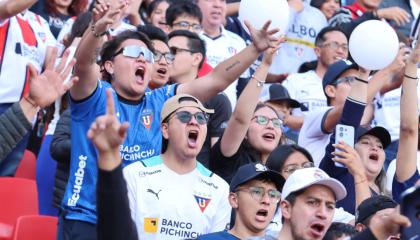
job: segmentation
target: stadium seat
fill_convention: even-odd
[[[55,240],[57,236],[56,237],[57,231],[57,224],[58,220],[57,217],[37,215],[30,215],[26,216],[22,216],[18,218],[14,231],[12,240]]]
[[[5,177],[0,177],[0,224],[4,224],[14,226],[18,217],[24,215],[37,215],[39,210],[38,209],[38,197],[36,184],[34,180],[25,179],[21,178]]]
[[[28,150],[25,150],[23,157],[20,163],[19,164],[15,174],[15,177],[24,178],[35,180],[36,178],[36,158],[35,154]]]

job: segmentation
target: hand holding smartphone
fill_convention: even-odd
[[[351,126],[341,124],[337,124],[336,128],[335,129],[335,144],[337,144],[342,141],[353,148],[354,148],[355,129]],[[335,162],[335,166],[339,167],[343,167],[345,168],[346,166],[338,162]],[[335,151],[338,152],[341,150],[337,148],[336,147]]]

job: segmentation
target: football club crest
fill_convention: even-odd
[[[211,200],[210,198],[206,198],[195,195],[194,196],[196,201],[201,211],[204,212],[206,208]]]
[[[152,122],[153,118],[153,114],[151,113],[145,113],[147,114],[143,114],[141,117],[142,124],[143,124],[145,128],[150,129]]]

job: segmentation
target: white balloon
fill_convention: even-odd
[[[279,28],[280,30],[279,34],[283,34],[287,31],[289,19],[289,8],[287,0],[241,0],[240,4],[239,13],[238,17],[242,24],[245,30],[249,33],[247,28],[244,23],[245,19],[250,22],[254,28],[259,29],[269,20],[272,20],[270,28]]]
[[[397,55],[399,50],[399,43],[397,35],[394,29],[390,25],[385,22],[377,20],[369,20],[358,25],[353,31],[350,37],[349,44],[349,50],[352,57],[358,65],[368,70],[380,70],[390,65]]]

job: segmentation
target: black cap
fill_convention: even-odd
[[[266,101],[284,101],[288,102],[290,107],[295,108],[296,108],[300,107],[300,103],[297,101],[291,98],[286,88],[280,84],[276,83],[274,84],[272,84],[269,88],[269,99]]]
[[[281,191],[283,187],[285,181],[283,177],[278,173],[274,171],[270,170],[265,166],[260,163],[250,163],[240,167],[234,175],[230,184],[230,192],[235,192],[236,189],[241,185],[258,177],[266,178],[274,182],[278,190]]]
[[[394,200],[386,196],[382,195],[377,195],[369,198],[363,201],[358,207],[356,211],[356,223],[362,223],[367,219],[372,216],[377,212],[381,210],[390,208],[394,208],[398,205],[397,204]]]
[[[359,126],[357,130],[357,138],[356,136],[357,141],[362,137],[366,135],[371,135],[377,137],[381,142],[383,146],[383,148],[386,148],[391,142],[391,137],[389,133],[385,128],[378,126],[372,128],[364,126]]]
[[[358,65],[354,63],[349,60],[345,59],[342,59],[330,65],[329,66],[323,78],[322,85],[325,93],[325,87],[334,83],[340,76],[342,74],[346,71],[350,69],[358,69]]]

